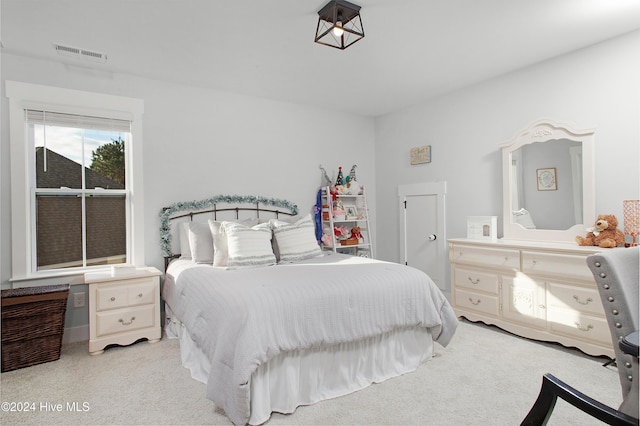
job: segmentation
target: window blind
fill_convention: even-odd
[[[39,124],[43,124],[55,126],[99,130],[127,132],[131,132],[131,122],[128,120],[80,115],[38,110],[30,110],[25,110],[28,123]]]

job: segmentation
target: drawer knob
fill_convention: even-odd
[[[585,301],[581,301],[577,295],[573,295],[573,297],[576,301],[578,303],[582,305],[587,305],[592,302],[593,302],[593,299],[589,297]]]
[[[121,325],[127,326],[132,324],[132,323],[135,319],[135,317],[131,317],[131,320],[129,322],[125,322],[121,317],[119,320],[119,322],[123,324]]]
[[[115,297],[111,297],[110,300],[111,302],[112,300],[112,302],[116,300],[116,298]]]
[[[479,284],[480,280],[479,278],[475,279],[475,281],[472,277],[468,277],[468,279],[471,283],[475,285]]]
[[[141,294],[140,292],[138,295],[139,298],[142,298],[143,296],[142,292]]]
[[[476,299],[478,300],[474,302],[473,299],[469,297],[469,301],[474,305],[480,305],[478,304],[482,301],[480,299]]]
[[[585,331],[586,332],[592,329],[593,329],[593,325],[589,324],[588,324],[586,328],[583,328],[580,324],[576,322],[575,324],[577,329],[581,331]]]

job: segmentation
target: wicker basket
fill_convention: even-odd
[[[358,243],[358,239],[356,238],[349,238],[351,239],[346,239],[340,240],[340,244],[344,246],[348,246],[357,245]]]
[[[2,322],[1,337],[2,349],[1,372],[9,371],[33,365],[56,360],[60,358],[65,316],[70,284],[59,285],[45,286],[2,290],[1,301],[2,308],[1,313]]]

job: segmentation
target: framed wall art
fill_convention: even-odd
[[[537,177],[537,187],[538,191],[542,191],[557,190],[556,172],[556,168],[542,168],[536,169]]]
[[[413,165],[425,163],[431,163],[431,148],[430,144],[425,146],[411,148],[410,155],[410,164]]]

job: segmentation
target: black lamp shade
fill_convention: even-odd
[[[331,0],[318,12],[319,18],[314,42],[321,44],[343,50],[363,38],[364,38],[364,32],[360,14],[360,6],[354,4],[343,0]]]

